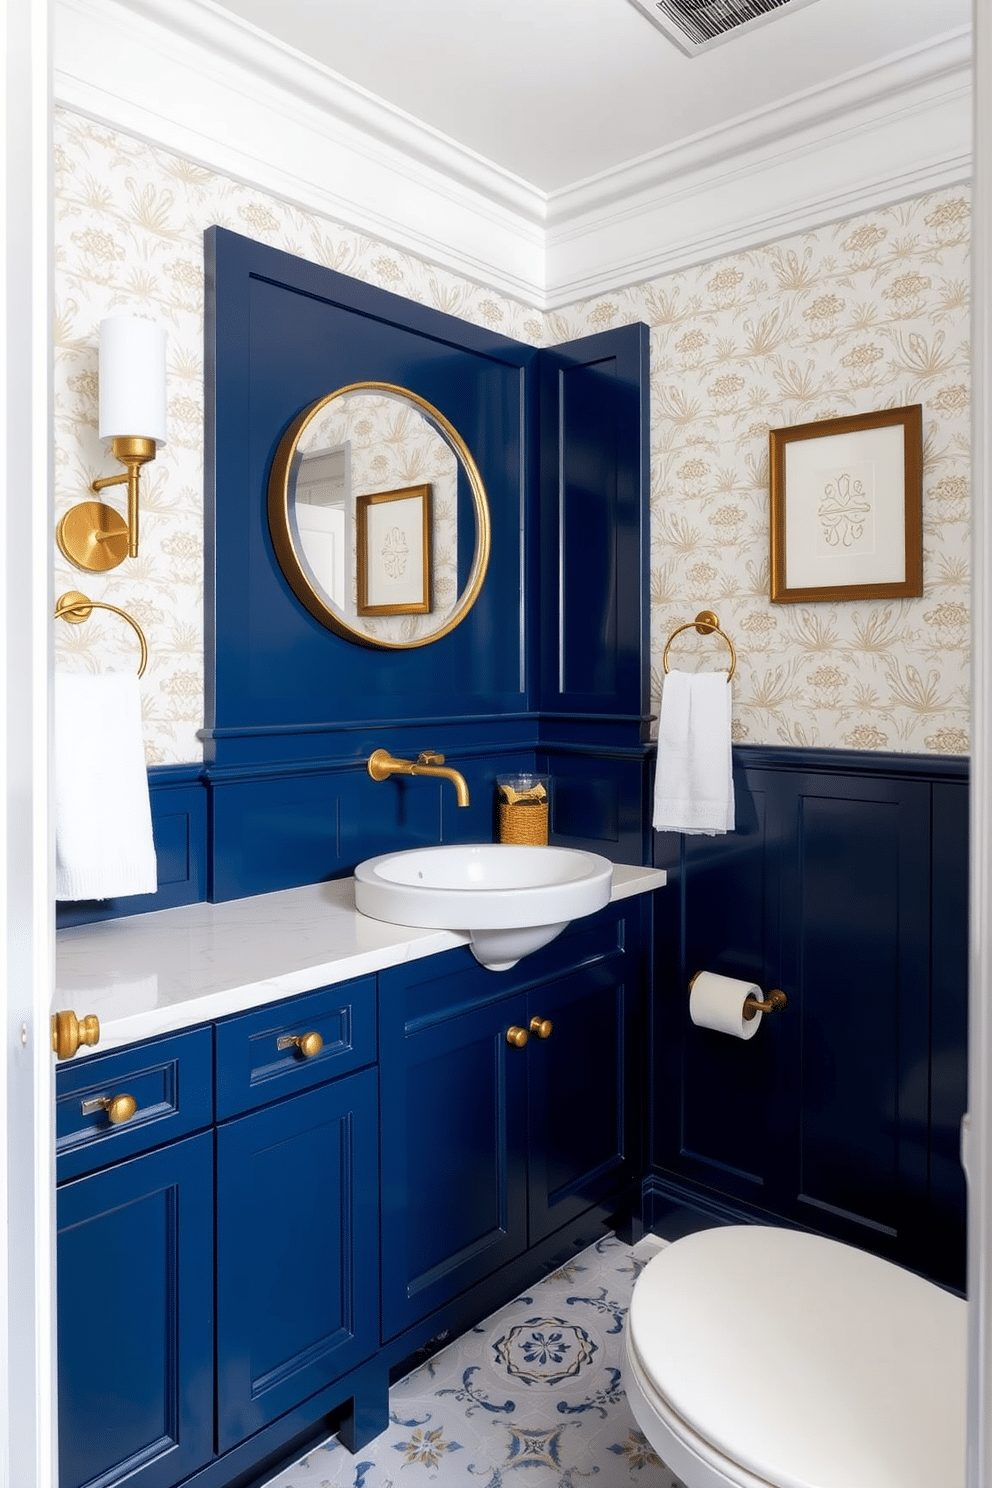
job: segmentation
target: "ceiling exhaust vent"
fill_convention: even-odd
[[[694,56],[770,21],[811,4],[814,0],[630,0],[687,55]]]

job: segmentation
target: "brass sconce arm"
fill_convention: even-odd
[[[65,514],[57,528],[57,543],[64,556],[78,567],[90,571],[102,572],[117,566],[127,557],[134,558],[138,552],[139,516],[139,483],[141,466],[155,458],[157,445],[154,439],[134,436],[115,436],[110,443],[113,457],[126,466],[126,470],[116,475],[94,479],[90,489],[97,492],[116,485],[127,484],[127,516],[126,521],[115,509],[101,502],[89,501],[78,504]]]
[[[374,781],[382,781],[394,774],[448,779],[455,787],[458,807],[464,807],[470,804],[469,791],[464,777],[451,767],[444,767],[444,756],[434,751],[422,751],[415,761],[394,758],[386,749],[378,749],[369,757],[367,769],[370,776]]]
[[[126,436],[115,436],[111,442],[112,456],[126,466],[125,472],[112,476],[95,479],[91,484],[91,489],[96,492],[111,486],[127,483],[128,514],[127,518],[128,540],[127,557],[137,557],[139,508],[138,502],[140,469],[142,465],[155,458],[156,446],[154,439]]]

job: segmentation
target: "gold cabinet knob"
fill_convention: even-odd
[[[129,1094],[123,1093],[116,1096],[95,1098],[79,1103],[82,1115],[89,1115],[101,1110],[105,1112],[110,1123],[115,1125],[127,1123],[137,1112],[137,1101]]]
[[[137,1108],[137,1103],[134,1097],[129,1094],[123,1093],[110,1099],[106,1106],[107,1119],[114,1125],[127,1123],[135,1115]]]
[[[51,1025],[52,1048],[58,1059],[70,1059],[75,1055],[80,1045],[94,1046],[99,1042],[100,1028],[99,1021],[96,1015],[88,1015],[79,1020],[73,1011],[67,1010],[52,1014]]]
[[[312,1031],[303,1035],[283,1036],[277,1040],[277,1050],[284,1050],[291,1047],[297,1048],[304,1058],[311,1058],[317,1055],[323,1048],[323,1038],[318,1032]]]
[[[513,1025],[508,1028],[506,1034],[506,1041],[511,1047],[522,1048],[527,1044],[529,1037],[528,1031],[520,1026]]]
[[[529,1027],[531,1032],[539,1039],[548,1039],[551,1035],[553,1031],[553,1022],[549,1019],[542,1019],[540,1016],[536,1015],[531,1019]]]

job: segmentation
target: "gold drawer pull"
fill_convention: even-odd
[[[81,1101],[80,1110],[82,1115],[90,1115],[101,1110],[105,1112],[111,1124],[115,1125],[127,1123],[136,1113],[137,1103],[134,1097],[129,1094],[124,1093],[111,1097],[102,1097]]]
[[[96,1015],[88,1015],[79,1020],[73,1011],[67,1010],[52,1014],[51,1025],[52,1048],[58,1059],[70,1059],[75,1055],[80,1045],[94,1046],[99,1042],[100,1030],[99,1020]]]
[[[549,1019],[543,1019],[536,1015],[530,1021],[530,1031],[539,1039],[544,1040],[549,1038],[553,1031],[553,1022]]]
[[[312,1031],[304,1035],[286,1036],[279,1037],[277,1041],[277,1049],[281,1051],[291,1047],[297,1048],[304,1058],[311,1058],[317,1055],[323,1047],[323,1038],[318,1032]]]
[[[513,1025],[509,1027],[506,1033],[506,1041],[511,1047],[522,1048],[527,1044],[529,1037],[528,1031],[520,1026]]]

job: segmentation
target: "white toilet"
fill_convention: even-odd
[[[651,1259],[634,1286],[625,1332],[623,1383],[636,1421],[658,1454],[689,1488],[938,1488],[965,1488],[966,1303],[900,1267],[847,1245],[801,1232],[751,1225],[710,1229],[678,1239]]]

